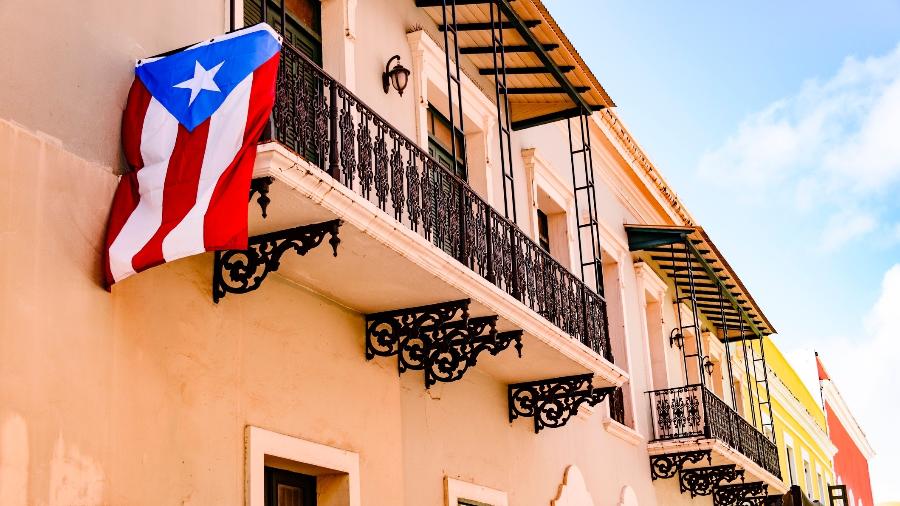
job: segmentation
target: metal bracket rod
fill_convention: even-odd
[[[684,465],[688,463],[696,464],[705,458],[711,466],[711,450],[698,450],[693,451],[674,453],[670,454],[656,455],[650,457],[651,473],[652,480],[661,479],[667,479],[675,476],[676,473],[682,470]]]
[[[508,385],[508,402],[510,423],[518,417],[533,417],[535,434],[544,428],[555,428],[564,426],[583,404],[595,406],[613,393],[616,387],[597,388],[592,386],[593,374],[579,375]]]
[[[332,247],[333,255],[337,257],[337,249],[340,242],[338,232],[342,223],[341,219],[324,222],[273,232],[249,238],[247,250],[228,250],[215,252],[213,268],[212,289],[213,301],[216,303],[228,293],[240,294],[257,290],[270,272],[279,270],[281,256],[290,249],[302,256],[321,244],[326,236],[331,236],[328,242]]]
[[[476,365],[478,355],[485,350],[495,356],[514,343],[520,358],[522,349],[522,331],[497,332],[496,327],[498,316],[469,317],[468,310],[470,299],[449,302],[384,312],[366,315],[366,359],[370,360],[377,356],[397,356],[399,374],[409,370],[423,370],[425,374],[425,387],[429,388],[437,382],[452,382],[461,379],[468,369]]]

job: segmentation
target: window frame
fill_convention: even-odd
[[[245,429],[243,445],[245,457],[245,475],[246,479],[245,502],[246,506],[265,506],[265,468],[269,459],[295,464],[298,472],[334,479],[340,477],[344,480],[339,497],[333,498],[349,506],[361,506],[359,453],[357,453],[248,425]],[[324,483],[317,481],[317,489]]]
[[[473,504],[477,506],[509,506],[507,492],[445,476],[444,481],[445,501],[443,506],[457,506],[469,504]]]

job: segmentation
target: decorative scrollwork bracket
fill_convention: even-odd
[[[335,257],[340,240],[338,236],[339,229],[342,224],[341,219],[324,222],[273,232],[249,238],[247,250],[228,250],[215,252],[213,271],[212,289],[213,301],[216,303],[228,293],[240,294],[257,290],[269,273],[278,270],[281,258],[285,252],[292,250],[302,256],[321,244],[327,235],[331,235],[328,241]]]
[[[761,505],[765,503],[768,486],[763,482],[753,482],[748,483],[729,485],[722,485],[715,488],[713,495],[713,502],[714,506],[738,506]]]
[[[270,176],[255,178],[251,180],[249,200],[253,199],[254,195],[258,195],[257,202],[260,207],[263,219],[267,218],[267,208],[271,201],[268,195],[271,184],[274,183],[274,178]]]
[[[712,494],[715,488],[726,483],[733,482],[740,478],[743,482],[744,476],[744,470],[737,469],[735,464],[699,468],[682,469],[679,475],[680,489],[682,493],[690,491],[691,497],[700,496],[707,496]]]
[[[666,479],[674,477],[677,472],[683,469],[684,465],[689,462],[694,464],[698,463],[705,458],[711,466],[711,450],[699,450],[693,451],[659,455],[654,455],[650,457],[651,473],[652,480],[661,479]]]
[[[564,426],[583,404],[594,406],[613,393],[616,387],[597,388],[592,386],[593,374],[579,375],[508,385],[508,402],[510,423],[518,417],[533,417],[535,434],[544,428],[555,428]]]
[[[464,299],[450,302],[370,314],[366,316],[366,359],[370,360],[377,356],[397,356],[399,374],[409,370],[423,370],[425,374],[425,387],[429,388],[437,382],[452,382],[461,379],[468,369],[476,365],[478,355],[485,350],[495,356],[514,343],[519,356],[522,352],[522,330],[498,332],[496,328],[498,316],[470,317],[468,311],[470,300]]]

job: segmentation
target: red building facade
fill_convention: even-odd
[[[837,483],[846,485],[852,506],[874,506],[868,460],[874,456],[874,452],[836,386],[830,378],[817,353],[816,358],[820,385],[827,421],[830,439],[838,450],[834,457],[834,470]]]

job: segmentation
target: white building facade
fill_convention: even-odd
[[[1,72],[8,78],[0,91],[0,160],[5,270],[0,354],[0,504],[492,505],[594,505],[754,504],[783,493],[760,337],[775,332],[739,279],[617,117],[612,101],[539,0],[492,1],[366,0],[201,1],[30,3],[15,0],[0,7]],[[100,270],[104,232],[113,192],[121,172],[119,121],[136,59],[164,52],[263,19],[286,36],[274,115],[259,147],[250,202],[251,250],[204,254],[159,266],[103,290]],[[409,73],[407,86],[391,81],[396,56]]]

